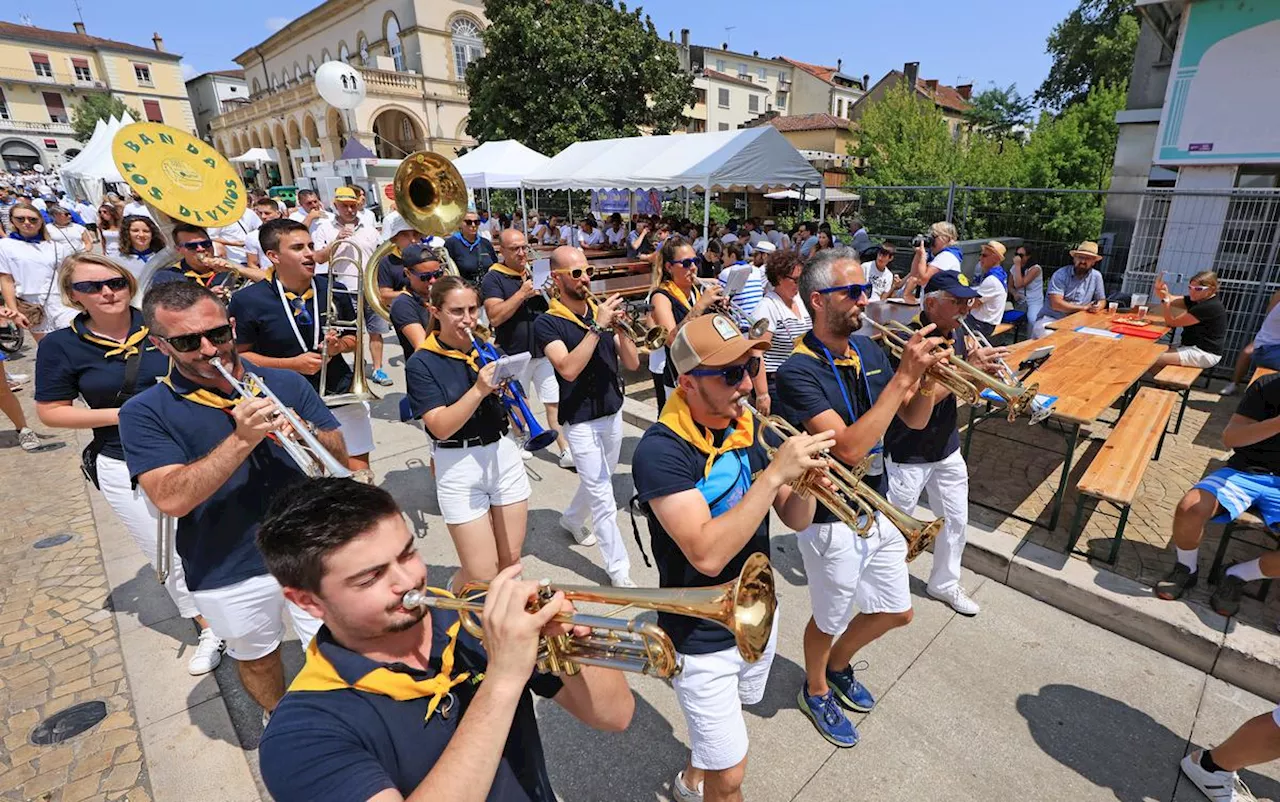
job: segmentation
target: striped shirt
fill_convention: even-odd
[[[752,315],[753,322],[762,319],[768,319],[772,338],[770,347],[763,355],[766,374],[773,374],[792,353],[795,341],[811,330],[813,325],[807,309],[796,298],[796,305],[799,309],[800,315],[773,291],[769,291],[764,297]]]
[[[740,262],[725,268],[720,272],[719,279],[722,285],[727,284],[729,272],[736,269],[746,268],[750,271],[746,282],[741,291],[732,297],[733,303],[737,305],[748,318],[752,317],[756,308],[764,297],[766,284],[765,269]]]

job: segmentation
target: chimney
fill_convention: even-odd
[[[862,88],[865,93],[869,88],[869,81],[870,77],[869,74],[864,74],[862,80]]]
[[[727,43],[722,43],[722,50],[727,51],[728,49],[728,43],[726,42]]]
[[[967,100],[971,99],[973,84],[965,84],[956,87],[956,91],[963,99]]]
[[[903,74],[906,85],[913,89],[916,87],[918,79],[919,62],[908,62],[904,64]]]
[[[73,27],[75,31],[75,33],[82,36],[86,35],[86,31],[85,24],[81,21],[77,21],[73,23]]]
[[[686,28],[681,29],[681,42],[682,46],[687,47],[689,44],[690,33],[690,29]]]
[[[938,85],[937,79],[926,79],[925,84],[928,92],[932,93],[936,93]]]
[[[757,50],[753,50],[753,54],[752,54],[754,57],[758,57],[759,55],[759,51]]]
[[[164,41],[162,37],[157,32],[153,34],[152,40],[156,50],[160,52],[164,52]]]
[[[842,59],[838,58],[837,61],[837,66],[836,70],[837,72],[841,72],[842,68]]]

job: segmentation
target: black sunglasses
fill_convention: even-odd
[[[90,280],[73,282],[70,286],[73,291],[84,294],[100,294],[105,286],[115,292],[119,292],[128,288],[128,281],[122,277],[114,277],[106,280]]]
[[[160,337],[177,351],[181,353],[188,353],[201,348],[202,340],[206,339],[214,346],[224,345],[232,339],[232,326],[228,323],[202,332],[178,335],[168,337],[164,336]]]
[[[472,220],[474,219],[465,219],[461,222],[468,225],[476,225],[480,222],[478,219]]]
[[[11,217],[11,221],[16,224],[26,223],[37,224],[43,221],[41,217],[33,217],[23,215],[25,216],[17,216]]]
[[[181,244],[181,247],[187,250],[199,250],[201,249],[208,250],[212,248],[213,244],[212,240],[206,239],[202,240],[195,240],[186,242]]]
[[[721,376],[727,386],[736,386],[748,375],[753,375],[758,371],[761,361],[760,357],[752,356],[745,363],[722,368],[700,368],[689,371],[689,375],[696,376]]]
[[[850,300],[856,301],[865,295],[870,296],[874,284],[868,283],[866,284],[856,284],[844,285],[818,290],[819,294],[828,294],[845,292]]]
[[[409,271],[413,277],[421,281],[431,281],[437,279],[444,274],[444,269],[439,269],[440,270],[418,272],[411,270]]]
[[[674,260],[668,263],[674,265],[681,265],[687,269],[690,269],[698,265],[699,261],[696,257],[691,258],[687,258],[679,260]]]

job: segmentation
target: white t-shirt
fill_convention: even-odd
[[[252,209],[246,208],[240,219],[229,225],[217,228],[209,229],[210,238],[226,241],[233,244],[225,244],[226,258],[238,264],[245,264],[247,260],[244,245],[248,234],[257,230],[262,224],[261,220]]]
[[[83,239],[86,229],[82,226],[73,222],[64,228],[60,228],[55,225],[47,225],[49,237],[61,247],[71,247],[75,252],[84,251]]]
[[[569,224],[565,224],[560,227],[559,232],[559,240],[561,245],[578,245],[578,238],[579,230],[577,226]]]
[[[602,231],[598,228],[594,228],[589,234],[579,228],[577,231],[579,246],[585,248],[598,248],[603,247],[604,241],[604,236]]]
[[[260,245],[260,230],[253,230],[245,236],[243,251],[244,250],[246,257],[246,265],[248,255],[253,254],[257,259],[259,268],[264,269],[269,266],[268,261]]]
[[[56,282],[56,269],[61,260],[75,251],[65,245],[52,241],[31,243],[6,237],[0,240],[0,273],[13,276],[17,296],[29,302],[44,306],[46,319],[36,331],[47,332],[69,326],[77,311],[64,306]]]
[[[150,209],[144,203],[131,201],[124,206],[123,212],[123,216],[129,216],[133,215],[140,216],[144,216],[148,218],[153,218]]]
[[[928,263],[930,267],[934,267],[943,270],[961,272],[961,264],[959,260],[952,251],[943,250],[934,256],[932,260]]]
[[[379,238],[376,230],[361,225],[357,222],[355,231],[346,239],[360,249],[362,267],[379,245]],[[340,225],[333,221],[320,221],[313,235],[313,245],[318,250],[328,247],[338,237]],[[346,279],[358,279],[360,270],[354,265],[345,261],[334,274]],[[316,265],[316,274],[329,274],[329,263]],[[354,287],[348,282],[349,289]]]
[[[377,229],[377,221],[373,211],[370,209],[366,208],[359,211],[357,215],[358,219],[362,225],[366,226],[372,229]]]
[[[620,227],[616,232],[610,227],[603,230],[604,235],[606,239],[611,247],[619,247],[624,245],[627,234],[625,227]]]
[[[878,269],[875,259],[862,263],[864,274],[873,287],[870,300],[875,301],[890,296],[894,276],[891,270],[887,268],[883,270]]]
[[[36,207],[39,211],[47,211],[47,204],[45,200],[41,197],[37,196],[32,199],[32,205]]]
[[[327,211],[323,211],[323,216],[316,219],[310,224],[309,231],[314,238],[317,234],[319,227],[325,222],[334,220],[333,214]],[[288,217],[297,222],[304,222],[308,214],[305,210],[299,209]]]
[[[118,229],[104,229],[99,232],[103,242],[106,256],[113,257],[119,256],[120,252],[120,243],[119,241],[120,233]]]
[[[983,278],[976,288],[980,296],[979,303],[970,312],[970,316],[981,322],[994,326],[999,324],[1002,320],[1006,305],[1007,293],[1006,287],[994,276],[988,275]]]
[[[96,224],[98,220],[97,208],[91,204],[87,203],[76,203],[75,208],[83,221],[87,224]]]

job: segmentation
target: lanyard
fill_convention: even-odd
[[[850,396],[839,370],[835,364],[833,356],[825,344],[818,339],[818,343],[832,370],[842,394],[845,405],[850,417],[850,422],[856,421],[857,417],[854,412]],[[860,366],[859,371],[863,380],[869,402],[871,397],[869,382],[866,376],[865,364],[856,345],[851,340],[850,345],[858,356]],[[870,453],[875,454],[883,451],[883,441],[878,441],[876,445],[871,449]]]
[[[316,345],[308,346],[303,337],[297,323],[293,308],[286,296],[281,282],[277,279],[272,279],[285,312],[285,316],[290,325],[297,340],[304,353],[319,348],[319,334],[320,330],[318,296],[313,278],[311,285],[312,299],[314,303],[315,311],[312,315],[312,341]],[[306,301],[302,301],[305,307]]]

